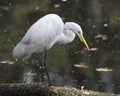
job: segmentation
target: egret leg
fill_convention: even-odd
[[[44,82],[44,73],[46,73],[49,85],[50,85],[50,80],[47,68],[46,67],[46,61],[47,57],[47,53],[46,49],[43,53],[41,65],[42,69],[42,82]]]

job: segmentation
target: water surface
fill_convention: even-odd
[[[84,32],[84,35],[89,45],[93,50],[89,52],[85,51],[84,46],[79,40],[80,39],[76,37],[74,41],[67,45],[55,45],[49,50],[48,55],[47,64],[52,84],[54,85],[69,86],[73,86],[79,88],[83,86],[87,89],[109,92],[120,93],[120,43],[119,45],[120,39],[120,11],[119,13],[120,7],[120,1],[118,0],[104,0],[90,0],[92,1],[86,0],[33,0],[35,1],[27,0],[22,0],[18,1],[14,0],[0,0],[0,46],[0,83],[29,82],[37,82],[41,81],[41,77],[40,72],[38,67],[41,59],[41,54],[34,54],[32,57],[25,61],[22,61],[22,59],[15,61],[12,57],[12,51],[15,46],[21,39],[25,34],[29,27],[40,18],[45,15],[51,13],[55,13],[61,16],[64,22],[68,21],[72,21],[80,24]]]

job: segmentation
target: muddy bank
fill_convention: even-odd
[[[41,83],[33,83],[29,84],[21,83],[9,83],[7,84],[0,84],[0,96],[120,96],[119,94],[106,93],[93,91],[90,90],[78,89],[72,87],[68,87],[52,86],[48,86]]]

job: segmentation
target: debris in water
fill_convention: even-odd
[[[96,71],[100,71],[98,72],[105,71],[103,72],[108,71],[113,71],[113,69],[105,68],[96,68]]]
[[[102,25],[105,27],[108,27],[108,24],[106,23]]]
[[[74,64],[74,67],[83,68],[88,68],[88,67],[85,63],[81,63],[79,64]]]
[[[68,0],[62,0],[62,2],[66,2]]]
[[[6,61],[1,61],[0,63],[4,63],[3,64],[8,62]]]
[[[10,61],[6,62],[9,64],[14,64],[16,62]]]
[[[90,48],[90,51],[97,51],[99,49],[97,48]],[[84,48],[84,50],[87,50],[87,48]]]
[[[101,38],[103,40],[107,40],[108,38],[108,36],[107,35],[103,35],[99,34],[93,37],[97,39]]]
[[[0,61],[0,63],[5,64],[14,64],[16,62],[12,61],[6,60],[4,61]]]
[[[18,59],[14,59],[17,61],[18,61]]]
[[[39,10],[40,9],[38,5],[37,7],[36,5],[35,10]]]
[[[99,49],[97,48],[90,48],[90,51],[97,51]]]
[[[54,8],[59,8],[60,6],[60,4],[54,4],[54,6],[53,4]]]

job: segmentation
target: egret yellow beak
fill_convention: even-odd
[[[87,49],[88,50],[90,50],[88,45],[82,33],[81,35],[80,33],[79,37],[80,39],[83,43]]]

